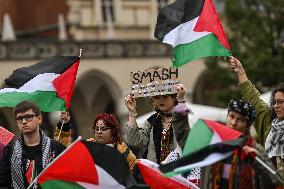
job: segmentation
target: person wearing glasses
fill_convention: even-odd
[[[130,171],[133,171],[134,167],[136,164],[136,157],[128,147],[122,140],[122,138],[120,132],[120,125],[115,116],[112,114],[102,113],[104,114],[98,114],[95,118],[92,128],[92,129],[94,133],[94,138],[90,138],[86,141],[91,141],[111,146],[117,149],[126,159],[129,165]]]
[[[58,156],[66,147],[62,144],[48,137],[40,130],[40,126],[42,123],[42,116],[40,111],[37,105],[31,101],[24,101],[16,105],[14,112],[15,117],[18,128],[21,134],[11,143],[5,146],[4,151],[3,158],[0,164],[0,188],[11,188],[24,189],[28,187],[33,180],[42,170],[46,168],[48,164]]]
[[[284,179],[284,83],[280,83],[277,87],[273,89],[270,99],[269,106],[264,101],[259,98],[260,94],[253,83],[249,80],[243,67],[240,61],[234,57],[230,57],[231,67],[237,76],[239,82],[239,86],[242,95],[244,99],[252,104],[256,109],[256,118],[253,124],[257,132],[261,144],[264,145],[266,151],[269,157],[279,172]]]

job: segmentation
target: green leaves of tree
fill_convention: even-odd
[[[224,14],[221,21],[225,28],[233,56],[237,58],[241,61],[247,72],[249,79],[256,84],[258,89],[262,91],[262,92],[268,90],[284,80],[284,43],[280,45],[281,36],[281,32],[284,32],[284,0],[229,0],[225,1],[224,0],[225,6]],[[206,61],[208,72],[208,80],[217,83],[222,83],[217,85],[213,84],[216,88],[215,100],[215,104],[220,104],[220,100],[224,102],[224,104],[231,98],[239,96],[238,89],[236,92],[237,79],[230,70],[230,68],[225,68],[219,63],[221,59],[211,58]],[[217,71],[219,76],[216,76]]]

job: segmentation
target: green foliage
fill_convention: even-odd
[[[284,32],[284,0],[227,0],[225,5],[224,19],[222,21],[223,25],[226,25],[226,32],[231,48],[232,54],[241,61],[247,73],[249,78],[257,87],[262,92],[271,88],[278,84],[279,82],[284,81],[284,44],[280,45],[279,41],[282,32]],[[218,63],[221,59],[209,58],[206,63],[208,69],[207,78],[213,84],[209,86],[217,87],[210,93],[214,95],[215,101],[215,105],[225,104],[229,99],[240,96],[237,87],[237,79],[228,67],[224,67],[223,64]]]
[[[204,85],[203,92],[203,96],[202,101],[204,102],[196,102],[199,103],[204,103],[209,105],[213,105],[225,108],[230,99],[235,98],[239,98],[240,96],[237,84],[236,83],[236,78],[235,76],[230,69],[230,64],[226,61],[222,59],[218,58],[215,58],[211,57],[213,58],[209,58],[206,60],[207,70],[203,76],[203,87]]]

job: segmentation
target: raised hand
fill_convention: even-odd
[[[245,71],[240,61],[234,57],[232,56],[230,56],[230,59],[229,59],[231,63],[231,69],[238,75],[245,73]]]
[[[251,155],[249,154],[257,155],[258,152],[255,148],[251,147],[250,147],[246,145],[247,146],[242,147],[244,148],[242,149],[246,156],[247,155]]]
[[[246,145],[246,146],[243,147],[242,151],[243,155],[241,155],[241,159],[247,163],[252,163],[255,159],[255,158],[258,154],[259,152],[254,148]]]
[[[184,102],[185,100],[186,89],[183,84],[178,84],[177,87],[177,92],[178,90],[177,97],[177,101],[180,102]]]
[[[136,105],[136,101],[131,95],[127,95],[125,98],[125,104],[127,108],[130,113],[136,114],[136,110],[137,106]]]
[[[70,116],[69,112],[63,111],[62,110],[60,117],[60,121],[66,123],[68,123],[70,120]]]
[[[231,68],[234,71],[238,78],[239,82],[239,83],[243,83],[247,81],[248,79],[248,78],[244,69],[240,61],[232,56],[230,56]]]

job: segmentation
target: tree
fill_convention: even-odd
[[[232,54],[241,61],[246,70],[249,78],[257,87],[261,92],[265,92],[284,80],[284,50],[283,46],[284,20],[284,0],[231,0],[229,1],[225,1],[225,10],[222,22],[225,27],[227,36],[231,47]],[[221,104],[225,105],[231,97],[239,97],[237,86],[237,80],[228,67],[216,62],[220,62],[220,59],[210,58],[206,62],[208,72],[206,77],[211,87],[217,87],[212,91],[211,89],[208,95],[212,95],[215,99],[214,103],[220,105],[220,102],[226,102]],[[205,96],[207,95],[205,90]]]

